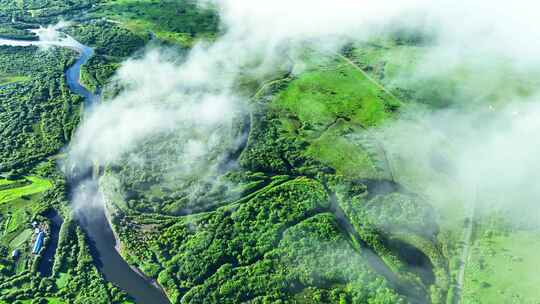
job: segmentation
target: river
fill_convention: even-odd
[[[102,273],[106,280],[113,283],[120,288],[125,291],[138,303],[165,304],[169,302],[163,292],[150,280],[144,277],[131,267],[127,263],[121,256],[116,249],[117,241],[106,216],[104,208],[103,197],[99,190],[98,183],[96,179],[83,179],[81,183],[74,182],[72,194],[78,196],[76,199],[87,203],[87,207],[77,212],[80,225],[89,236],[91,252],[97,267]]]
[[[106,216],[103,202],[99,202],[84,212],[78,212],[80,225],[89,238],[90,249],[96,265],[98,269],[106,280],[114,284],[124,291],[138,303],[151,304],[166,304],[170,303],[161,289],[151,280],[142,276],[123,259],[116,248],[116,240]],[[70,36],[61,34],[58,39],[45,41],[41,40],[33,41],[5,39],[0,39],[0,46],[27,46],[50,47],[54,46],[72,49],[78,52],[79,56],[75,63],[66,70],[65,75],[67,84],[71,91],[85,98],[85,110],[88,111],[95,103],[99,102],[99,97],[85,88],[80,82],[80,67],[87,63],[94,53],[93,49],[80,43]],[[76,179],[70,187],[74,190],[79,188],[79,183],[85,182],[86,192],[96,199],[102,199],[96,180],[85,181]],[[49,264],[45,263],[40,271],[43,275],[50,275]],[[54,256],[56,246],[49,246],[47,253],[50,257]],[[50,231],[57,235],[52,235],[51,239],[58,238],[58,231]],[[34,30],[37,34],[40,30]],[[73,193],[69,194],[73,199]]]
[[[63,220],[57,212],[56,210],[50,210],[42,215],[50,220],[50,227],[49,232],[47,236],[49,240],[44,252],[39,262],[38,270],[43,277],[48,277],[52,275],[52,270],[54,262],[54,258],[59,239],[59,233]]]

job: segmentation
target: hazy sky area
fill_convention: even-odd
[[[538,214],[538,188],[534,183],[540,176],[537,156],[540,149],[540,109],[537,103],[537,82],[529,75],[538,75],[540,70],[540,22],[537,15],[540,3],[531,0],[523,1],[464,0],[452,1],[403,0],[363,1],[338,0],[332,1],[297,0],[293,1],[225,0],[201,1],[201,5],[219,7],[224,34],[211,44],[202,42],[194,47],[185,60],[180,63],[166,51],[151,49],[144,58],[125,61],[115,80],[127,88],[118,96],[97,107],[84,121],[70,149],[72,160],[79,163],[114,163],[123,155],[137,148],[139,143],[164,132],[175,131],[190,144],[180,151],[186,161],[207,161],[205,157],[215,146],[214,139],[224,132],[230,132],[231,122],[247,106],[244,98],[236,93],[233,84],[249,66],[248,73],[262,78],[279,67],[298,62],[294,51],[306,41],[325,51],[336,51],[349,41],[365,41],[389,31],[402,28],[419,31],[434,38],[415,68],[405,79],[395,78],[396,85],[440,78],[453,78],[459,90],[446,97],[457,102],[449,108],[424,115],[405,115],[403,119],[389,123],[379,130],[391,154],[405,163],[415,164],[417,173],[427,181],[432,174],[446,174],[464,189],[480,188],[499,197],[498,204],[533,207],[531,214]],[[495,91],[515,79],[531,81],[525,93],[510,86],[502,95]],[[448,170],[440,173],[430,163],[435,152],[444,156]],[[465,71],[464,77],[454,77],[458,71]],[[491,102],[491,95],[499,97]]]

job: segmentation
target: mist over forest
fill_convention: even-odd
[[[534,271],[540,246],[539,164],[540,138],[539,79],[540,27],[535,13],[540,6],[532,1],[434,1],[418,0],[371,1],[95,0],[60,1],[56,0],[0,0],[0,303],[502,303],[537,303],[540,276]]]

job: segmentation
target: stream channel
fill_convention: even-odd
[[[82,212],[77,212],[79,222],[83,230],[87,234],[91,252],[97,267],[105,279],[124,291],[138,303],[151,304],[166,304],[170,303],[164,293],[154,281],[145,277],[138,271],[130,266],[119,254],[117,241],[106,215],[103,202],[94,202],[92,208]],[[75,63],[66,70],[65,77],[69,89],[74,93],[85,98],[85,113],[89,111],[100,100],[100,96],[88,91],[80,82],[80,76],[81,66],[87,63],[94,53],[93,49],[84,45],[67,35],[62,35],[56,40],[43,41],[0,39],[0,46],[10,46],[29,47],[33,46],[44,47],[61,47],[74,50],[80,54]],[[58,239],[59,225],[61,225],[61,219],[55,212],[49,216],[55,229],[51,229],[51,241],[45,252],[39,267],[40,274],[50,276]],[[102,200],[102,196],[97,185],[97,180],[77,179],[71,179],[68,184],[71,199],[73,199],[75,189],[85,188],[86,195],[92,196],[93,200]],[[38,34],[40,30],[32,30]]]

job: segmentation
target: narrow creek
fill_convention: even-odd
[[[139,272],[133,268],[122,258],[117,249],[117,242],[105,212],[102,201],[93,204],[83,212],[78,212],[78,219],[83,231],[87,234],[91,252],[97,267],[106,280],[117,286],[124,291],[138,303],[151,304],[166,304],[170,303],[163,291],[151,280],[145,277]],[[79,56],[75,63],[66,70],[65,77],[69,89],[74,93],[85,98],[85,111],[87,112],[95,103],[99,102],[100,97],[86,89],[80,82],[80,76],[81,66],[87,63],[94,53],[93,49],[82,44],[69,36],[66,35],[60,39],[52,41],[35,41],[4,39],[0,39],[0,46],[31,46],[46,47],[53,46],[67,48],[77,51]],[[46,277],[51,275],[58,238],[58,234],[62,220],[57,214],[45,214],[51,221],[51,239],[39,266],[39,272]],[[73,191],[80,186],[88,187],[84,191],[96,198],[101,199],[101,194],[97,185],[97,180],[72,179],[69,183],[70,193],[70,199],[73,199]]]

